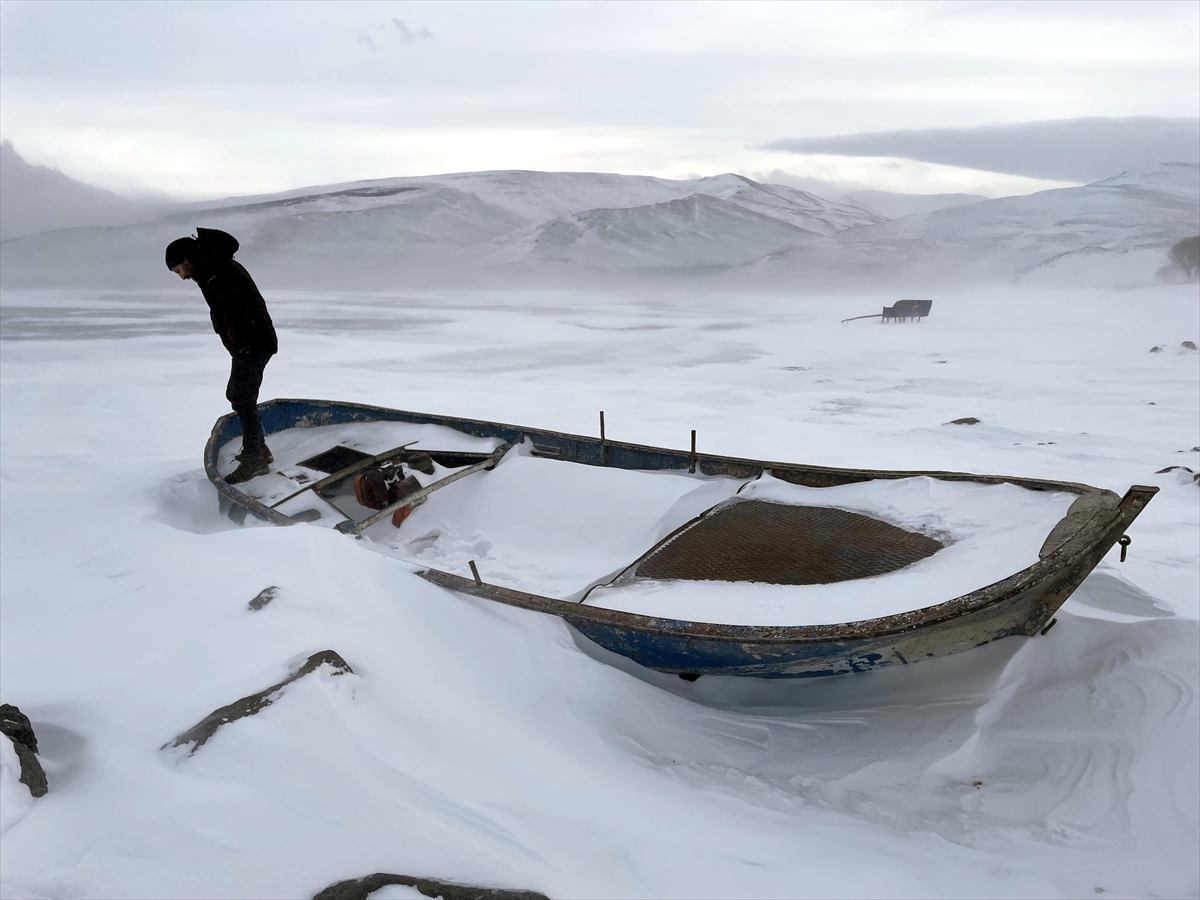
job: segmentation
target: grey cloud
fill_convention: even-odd
[[[400,19],[392,18],[391,21],[395,27],[399,35],[400,40],[405,43],[411,43],[418,40],[434,38],[434,35],[430,32],[428,28],[422,25],[416,25],[410,26]]]
[[[1147,117],[1105,118],[1096,117],[955,129],[904,130],[773,141],[762,148],[800,153],[876,157],[895,157],[1015,175],[1073,182],[1090,182],[1128,170],[1171,161],[1200,162],[1200,119]]]

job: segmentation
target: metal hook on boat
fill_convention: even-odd
[[[1127,555],[1127,549],[1131,542],[1131,538],[1127,535],[1122,535],[1118,542],[1120,546],[1120,562],[1125,562]]]
[[[1039,634],[1043,636],[1047,634],[1049,630],[1054,627],[1057,623],[1057,618],[1052,618],[1041,630]]]

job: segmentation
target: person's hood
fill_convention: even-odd
[[[230,260],[239,248],[239,241],[231,235],[221,230],[196,227],[196,241],[201,254],[207,261],[216,262],[225,262]]]

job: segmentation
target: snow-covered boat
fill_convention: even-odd
[[[1039,479],[958,473],[845,469],[735,458],[482,421],[330,401],[279,399],[259,407],[278,470],[235,488],[223,480],[240,445],[240,424],[233,414],[217,420],[205,450],[205,470],[227,507],[283,526],[312,521],[366,539],[372,547],[414,563],[423,579],[454,591],[561,617],[584,638],[647,667],[690,679],[703,674],[808,677],[854,672],[944,656],[1012,635],[1034,636],[1048,631],[1056,611],[1119,540],[1124,559],[1127,529],[1158,489],[1135,484],[1123,497],[1088,485]],[[469,528],[476,523],[495,523],[489,535]]]

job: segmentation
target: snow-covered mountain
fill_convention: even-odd
[[[952,281],[1030,281],[1076,285],[1149,283],[1174,242],[1200,232],[1200,165],[1172,162],[1149,170],[1127,172],[1089,185],[943,208],[890,220],[855,205],[829,201],[795,188],[728,175],[686,180],[604,174],[507,171],[389,179],[300,189],[276,194],[183,205],[156,219],[122,227],[73,228],[0,242],[0,278],[6,286],[145,286],[163,284],[162,247],[199,226],[223,228],[243,243],[239,259],[280,287],[393,288],[409,284],[467,284],[489,279],[532,284],[543,278],[591,280],[606,273],[701,273],[721,269],[768,284],[832,287],[868,281],[912,289]]]
[[[912,287],[954,280],[991,281],[1068,285],[1125,286],[1150,283],[1173,243],[1200,232],[1200,166],[1193,163],[1167,163],[1150,169],[1131,171],[1087,185],[973,203],[857,228],[781,250],[752,266],[759,274],[791,283],[798,278],[834,283],[861,282],[886,277]]]
[[[589,267],[670,269],[746,263],[801,241],[883,221],[882,217],[848,204],[831,202],[791,187],[761,184],[734,174],[683,181],[607,174],[506,171],[392,179],[308,188],[276,194],[183,205],[160,219],[122,228],[82,229],[30,237],[2,244],[5,284],[72,284],[96,278],[104,283],[133,284],[159,278],[158,259],[163,245],[198,225],[227,229],[242,241],[242,259],[270,268],[296,283],[387,284],[404,277],[453,278],[478,269],[517,266],[518,270],[549,261]]]
[[[167,203],[163,201],[131,199],[101,188],[75,180],[56,169],[29,163],[19,155],[10,141],[0,142],[0,240],[16,238],[56,229],[105,224],[125,224],[142,220],[160,214]]]
[[[874,190],[859,190],[845,194],[841,199],[846,202],[875,213],[887,219],[894,219],[917,213],[932,212],[937,210],[965,205],[990,199],[982,195],[961,193],[927,194],[911,194]]]
[[[762,184],[738,175],[730,174],[687,180],[676,180],[615,174],[521,171],[497,171],[388,179],[295,190],[278,194],[188,205],[186,213],[226,214],[239,210],[292,215],[316,211],[358,211],[404,203],[406,193],[447,189],[470,195],[531,225],[596,209],[626,209],[663,203],[699,194],[726,200],[819,234],[830,234],[853,227],[881,222],[886,218],[850,204],[831,201],[785,185]]]
[[[827,200],[797,188],[776,184],[761,184],[739,175],[724,175],[716,177],[699,179],[695,182],[697,193],[710,195],[781,220],[811,232],[828,235],[853,228],[885,221],[888,217],[871,212],[858,205]]]
[[[731,266],[760,258],[766,246],[777,250],[819,235],[740,204],[701,193],[679,199],[628,208],[595,209],[552,219],[509,241],[491,257],[492,263],[554,261],[596,268]]]

